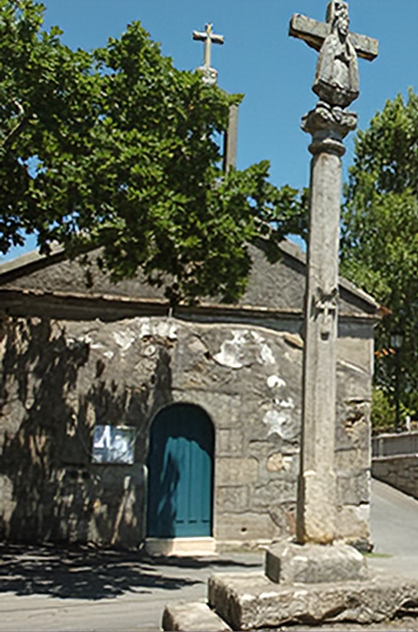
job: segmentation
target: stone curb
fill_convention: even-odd
[[[179,631],[196,632],[230,632],[231,628],[206,604],[201,602],[191,602],[178,604],[174,606],[166,606],[164,610],[162,622],[162,629],[166,631],[175,632]]]

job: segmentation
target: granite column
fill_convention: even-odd
[[[356,128],[357,115],[319,103],[317,107],[304,118],[302,128],[313,136],[310,150],[313,155],[311,166],[310,201],[310,220],[307,279],[305,301],[305,337],[303,379],[303,397],[301,455],[297,517],[297,541],[301,544],[307,543],[326,544],[332,543],[335,538],[336,504],[336,479],[334,469],[336,400],[336,349],[338,330],[338,264],[342,157],[345,151],[342,141],[349,131]]]

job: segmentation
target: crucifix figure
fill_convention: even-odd
[[[203,73],[204,81],[211,84],[216,83],[217,75],[217,71],[211,67],[211,52],[212,44],[224,45],[224,36],[213,34],[213,24],[207,24],[205,28],[205,32],[193,31],[193,39],[195,40],[204,42],[204,59],[203,66],[198,69]]]
[[[320,99],[332,107],[337,106],[346,107],[359,96],[357,56],[371,61],[378,55],[378,42],[371,38],[349,32],[348,4],[340,0],[331,0],[328,6],[326,23],[321,23],[301,15],[294,15],[290,24],[290,35],[303,40],[309,45],[320,52],[313,89]]]
[[[335,18],[336,10],[338,5],[345,4],[347,9],[347,3],[343,3],[339,0],[331,0],[328,6],[326,22],[321,22],[299,14],[293,16],[290,23],[289,34],[294,37],[303,40],[311,47],[318,51],[320,51],[327,36],[330,35],[332,28],[332,23]],[[378,56],[378,41],[371,37],[349,32],[349,36],[358,57],[372,61]]]

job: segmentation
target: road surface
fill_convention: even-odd
[[[186,600],[204,600],[206,595],[206,580],[212,572],[229,571],[262,570],[263,554],[232,554],[213,559],[186,560],[174,559],[156,562],[133,553],[40,547],[2,546],[0,550],[2,562],[0,566],[0,632],[56,632],[109,632],[156,631],[160,629],[161,617],[165,604]],[[369,560],[369,566],[383,568],[396,573],[418,578],[418,502],[377,481],[373,481],[371,523],[375,552]]]

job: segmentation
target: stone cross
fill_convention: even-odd
[[[217,79],[217,71],[211,67],[211,49],[212,43],[224,45],[224,36],[213,34],[213,24],[207,24],[204,32],[193,31],[193,40],[204,41],[204,62],[203,66],[196,69],[202,73],[204,82],[208,84],[215,84]],[[237,155],[238,121],[238,105],[230,105],[228,127],[224,137],[224,146],[223,169],[226,174],[232,169],[236,167]]]
[[[195,40],[204,42],[204,59],[203,66],[198,69],[202,71],[205,81],[212,84],[216,83],[217,71],[211,67],[211,52],[212,44],[224,45],[224,37],[213,33],[213,24],[207,24],[205,28],[205,32],[193,31],[193,39]]]
[[[336,421],[336,353],[338,318],[338,292],[339,284],[338,269],[341,184],[341,158],[345,152],[343,138],[357,126],[357,115],[344,109],[358,96],[358,78],[357,55],[372,61],[377,56],[379,44],[376,40],[349,32],[348,5],[341,0],[331,0],[328,5],[327,22],[323,23],[298,15],[291,18],[290,35],[301,39],[320,52],[313,90],[319,95],[320,99],[315,109],[303,118],[303,130],[311,134],[313,139],[309,149],[312,154],[310,192],[308,266],[305,299],[305,341],[304,348],[301,459],[298,494],[297,521],[297,543],[330,544],[335,540],[338,509],[334,465]]]
[[[294,37],[303,40],[311,47],[320,52],[325,39],[331,33],[332,6],[330,2],[327,14],[327,22],[321,22],[299,14],[294,15],[291,20],[289,30],[289,34]],[[350,32],[350,38],[359,57],[367,60],[372,61],[378,56],[378,41],[372,38]]]

